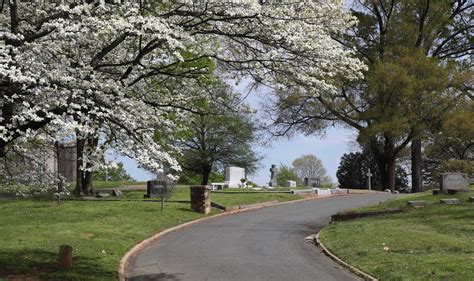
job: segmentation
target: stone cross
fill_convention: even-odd
[[[277,176],[278,170],[276,166],[277,165],[272,165],[270,169],[271,175],[270,181],[269,184],[270,187],[276,187],[277,185]]]
[[[368,179],[367,178],[367,182],[368,190],[371,190],[371,178],[373,175],[370,170],[370,168],[369,168],[367,173],[366,175]]]

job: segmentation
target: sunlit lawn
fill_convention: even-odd
[[[52,199],[31,200],[0,200],[0,280],[10,275],[28,277],[35,276],[49,280],[116,280],[119,260],[135,244],[159,231],[184,222],[204,217],[203,215],[190,211],[189,187],[176,187],[169,201],[165,203],[164,212],[159,211],[160,202],[145,202],[141,200],[145,191],[133,191],[125,193],[125,198],[121,200],[100,202],[90,201],[64,201],[58,207]],[[283,201],[301,198],[291,194],[212,194],[213,201],[229,206],[276,200]],[[73,245],[74,250],[73,269],[60,271],[55,269],[58,249],[61,244]],[[213,210],[211,214],[217,214],[218,210]]]
[[[473,192],[460,195],[450,195],[434,196],[429,192],[397,198],[378,205],[358,210],[359,211],[398,207],[408,208],[406,212],[398,214],[331,224],[321,232],[321,241],[343,260],[382,280],[473,280],[474,272],[474,203],[467,202],[468,196],[474,196]],[[408,200],[425,200],[429,202],[428,207],[417,209],[405,207]],[[462,205],[443,205],[438,202],[441,198],[458,198],[462,201]]]

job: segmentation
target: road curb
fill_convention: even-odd
[[[316,246],[319,246],[322,250],[324,254],[325,254],[337,263],[346,268],[353,273],[361,277],[365,280],[374,281],[378,281],[378,279],[349,264],[345,262],[325,247],[319,239],[320,231],[314,236],[314,241]]]
[[[306,198],[295,200],[275,203],[273,204],[264,204],[250,208],[240,209],[233,211],[225,212],[207,217],[202,218],[184,223],[164,230],[142,241],[137,244],[130,250],[124,255],[120,261],[118,271],[120,281],[125,281],[129,278],[128,269],[131,261],[138,253],[161,237],[167,234],[189,226],[203,222],[221,217],[255,210],[263,208],[294,203],[309,201],[314,200],[323,199],[342,196],[355,195],[361,195],[359,194],[350,194],[333,195]]]

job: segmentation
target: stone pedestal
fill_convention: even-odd
[[[72,265],[72,255],[73,249],[71,246],[67,245],[61,245],[59,249],[58,268],[61,269],[66,269],[71,267]]]
[[[191,209],[194,211],[201,213],[206,214],[210,213],[211,209],[211,186],[203,185],[199,185],[197,186],[190,186],[191,205]]]

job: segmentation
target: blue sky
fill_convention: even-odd
[[[306,154],[313,154],[321,160],[333,182],[337,182],[336,173],[342,155],[347,152],[354,150],[355,131],[349,130],[348,128],[328,128],[324,137],[298,135],[288,139],[287,138],[274,141],[269,145],[253,147],[263,158],[260,164],[260,169],[253,175],[249,176],[250,180],[260,185],[268,185],[270,174],[269,170],[272,164],[280,164],[291,165],[294,159]],[[119,156],[111,159],[123,162],[126,170],[134,178],[139,181],[144,181],[152,179],[152,175],[143,169],[138,168],[137,164],[134,160],[124,157]],[[254,92],[250,93],[247,98],[247,102],[259,111],[261,102],[269,92],[264,89],[260,89],[258,93]],[[233,88],[244,95],[247,94],[246,87],[249,82],[244,81]]]

